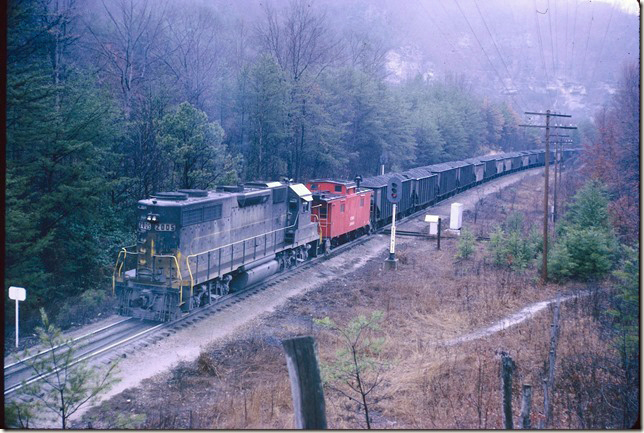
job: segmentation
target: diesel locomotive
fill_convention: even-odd
[[[251,284],[282,270],[295,266],[317,250],[320,237],[317,224],[311,218],[312,194],[302,183],[254,182],[242,186],[220,187],[214,191],[196,190],[182,190],[158,193],[147,199],[138,201],[138,236],[136,245],[122,249],[118,256],[113,279],[113,289],[118,298],[119,314],[158,321],[172,320],[187,312],[231,291]]]
[[[463,161],[447,162],[366,178],[356,177],[356,182],[326,179],[312,180],[306,184],[286,182],[252,182],[237,186],[223,186],[211,191],[191,189],[157,193],[149,198],[138,202],[138,228],[136,245],[120,249],[114,270],[113,290],[117,297],[120,315],[159,321],[169,321],[232,291],[251,285],[276,273],[296,266],[310,257],[391,223],[393,209],[386,192],[389,177],[396,175],[402,179],[400,204],[396,207],[398,219],[488,180],[520,170],[544,165],[545,153],[542,149],[479,156]],[[565,149],[557,155],[561,163],[575,156],[579,149]],[[554,163],[555,153],[550,152],[549,160]]]

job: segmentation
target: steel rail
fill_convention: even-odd
[[[36,376],[34,376],[18,384],[4,390],[4,394],[5,396],[12,393],[25,386],[47,377],[58,372],[62,369],[66,369],[84,361],[108,351],[158,329],[166,326],[168,324],[159,324],[148,329],[142,331],[136,334],[111,344],[107,346],[91,352],[80,357],[69,364],[46,373],[42,373]]]
[[[95,335],[101,332],[116,326],[123,323],[135,319],[133,318],[126,318],[119,321],[105,326],[86,334],[67,341],[66,342],[24,358],[10,364],[4,366],[4,371],[14,366],[25,362],[36,357],[40,356],[64,346],[70,343],[74,343],[90,337]]]

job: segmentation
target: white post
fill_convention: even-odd
[[[19,346],[19,302],[16,298],[15,303],[15,313],[16,317],[15,330],[16,338],[15,345],[17,349]]]
[[[396,205],[395,203],[393,204],[392,215],[391,238],[390,239],[390,259],[393,259],[395,256],[395,244],[396,222]]]
[[[15,343],[17,349],[19,345],[19,301],[24,301],[26,298],[26,291],[24,288],[11,286],[9,289],[9,298],[16,301],[15,314],[16,318],[15,327],[16,341]]]
[[[392,221],[391,228],[390,245],[390,249],[388,257],[385,261],[385,269],[392,270],[397,269],[397,260],[395,257],[395,244],[396,222],[396,205],[394,202],[392,205]]]

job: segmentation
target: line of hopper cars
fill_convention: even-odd
[[[136,245],[120,249],[114,269],[113,290],[118,298],[118,312],[122,315],[157,321],[169,321],[232,291],[238,290],[292,267],[337,245],[390,224],[392,208],[386,197],[387,182],[392,175],[397,174],[402,178],[402,196],[397,208],[397,217],[403,217],[469,188],[499,176],[544,164],[544,150],[497,154],[419,167],[401,172],[347,181],[327,179],[310,180],[307,184],[287,182],[251,182],[238,186],[223,186],[211,191],[199,190],[184,190],[157,193],[149,198],[138,202],[138,228]],[[560,156],[562,160],[568,159],[578,150],[566,149]]]

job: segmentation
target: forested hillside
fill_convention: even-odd
[[[422,72],[392,81],[391,57],[404,36],[394,35],[387,12],[379,2],[363,9],[350,8],[352,21],[336,21],[337,7],[299,1],[267,3],[246,2],[11,0],[8,7],[5,287],[16,285],[28,288],[25,315],[28,321],[36,307],[45,306],[60,319],[69,318],[74,306],[98,306],[110,291],[112,267],[119,247],[133,243],[135,203],[155,192],[183,188],[206,188],[253,179],[306,178],[329,176],[349,178],[375,174],[382,161],[389,170],[463,158],[482,153],[539,147],[541,135],[518,127],[522,115],[510,101],[484,95],[479,75],[456,68],[431,76]],[[6,305],[7,324],[13,323],[12,306]],[[431,62],[445,64],[436,54]]]

